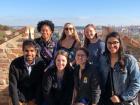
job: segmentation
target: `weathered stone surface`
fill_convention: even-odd
[[[3,86],[3,88],[5,84],[6,86],[6,81],[4,79],[0,79],[0,85],[4,85]],[[1,89],[2,86],[0,88]]]

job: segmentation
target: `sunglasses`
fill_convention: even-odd
[[[112,45],[116,45],[121,42],[115,41],[112,42],[107,42],[107,44],[111,45],[114,44]]]
[[[65,28],[65,30],[67,30],[68,32],[68,30],[72,31],[74,29],[72,28],[67,28],[69,27]]]

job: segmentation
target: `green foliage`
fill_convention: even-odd
[[[5,35],[6,34],[2,31],[0,31],[0,39],[3,39]]]
[[[7,30],[11,29],[11,28],[5,25],[1,25],[0,23],[0,30],[4,31]]]

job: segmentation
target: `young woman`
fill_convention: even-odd
[[[100,94],[99,82],[98,78],[98,74],[95,69],[93,65],[88,63],[89,54],[87,50],[84,48],[79,48],[76,52],[76,56],[75,61],[76,59],[76,65],[78,66],[75,66],[74,77],[75,84],[73,103],[75,105],[96,105],[98,102]]]
[[[89,53],[89,59],[90,63],[97,65],[99,64],[98,61],[98,60],[101,54],[102,55],[103,54],[105,47],[105,45],[103,41],[98,38],[96,30],[94,25],[93,24],[89,24],[85,26],[84,31],[85,39],[84,43],[84,47],[88,49]]]
[[[37,43],[40,55],[44,60],[46,62],[46,66],[48,66],[50,64],[52,57],[53,59],[53,55],[55,44],[55,43],[52,39],[52,35],[54,31],[54,23],[52,21],[48,20],[42,20],[44,21],[39,21],[37,25],[37,29],[38,31],[41,35],[41,37],[35,39],[36,44]]]
[[[63,50],[59,50],[56,55],[55,58],[55,62],[54,66],[50,67],[46,72],[44,76],[43,83],[43,89],[44,101],[45,99],[44,105],[71,105],[73,89],[74,84],[73,71],[69,64],[68,57],[68,53]]]
[[[104,56],[101,56],[100,60],[101,60],[100,64],[100,68],[101,80],[101,88],[102,92],[100,100],[99,105],[121,105],[139,105],[138,103],[137,96],[140,89],[140,73],[138,64],[136,59],[131,55],[125,54],[123,53],[123,49],[122,42],[120,38],[120,34],[116,32],[112,32],[111,34],[110,32],[106,38],[105,45],[105,52]]]
[[[66,51],[67,53],[68,51],[70,62],[73,62],[75,58],[75,53],[76,49],[77,49],[81,46],[79,37],[76,31],[76,29],[72,23],[66,23],[64,26],[61,38],[60,39],[57,44],[56,51],[60,50],[61,49]]]

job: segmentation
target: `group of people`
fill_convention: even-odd
[[[39,31],[42,36],[34,40],[29,39],[23,41],[22,49],[23,51],[23,56],[16,58],[11,62],[9,70],[9,95],[10,101],[8,102],[12,105],[139,105],[138,100],[138,94],[140,90],[140,73],[138,64],[136,59],[132,55],[124,53],[123,45],[122,43],[120,34],[117,32],[112,32],[107,35],[105,42],[100,39],[97,34],[96,28],[93,24],[89,24],[84,27],[84,37],[85,35],[84,45],[82,46],[78,35],[76,29],[72,23],[66,23],[63,28],[62,34],[60,39],[56,43],[52,38],[54,30],[54,25],[52,21],[48,20],[44,20],[37,23],[37,27],[38,33]]]

